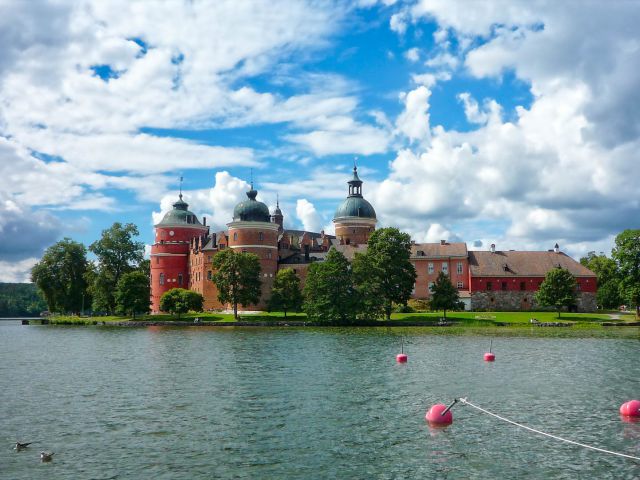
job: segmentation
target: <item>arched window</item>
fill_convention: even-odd
[[[235,239],[233,240],[237,240],[238,239],[238,235],[237,232],[234,232],[233,238]]]
[[[160,273],[159,279],[159,283],[160,285],[164,285],[165,283],[165,277],[164,273]]]
[[[259,232],[259,241],[263,241],[263,232]]]

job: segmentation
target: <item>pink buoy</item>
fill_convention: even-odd
[[[452,424],[453,420],[453,416],[451,410],[445,411],[447,410],[447,406],[443,404],[435,404],[428,410],[425,416],[426,421],[432,426],[446,426]],[[445,415],[441,414],[446,411]]]
[[[626,417],[636,417],[640,418],[640,400],[631,400],[622,404],[620,408],[620,414]]]
[[[408,359],[408,358],[407,354],[401,353],[396,355],[396,361],[399,363],[406,363]]]
[[[484,354],[484,360],[488,362],[492,362],[495,361],[495,354],[492,353],[492,352],[488,352]]]

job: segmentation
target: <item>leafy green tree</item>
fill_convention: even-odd
[[[47,309],[47,305],[38,289],[36,285],[32,283],[0,283],[0,317],[38,316],[43,311]]]
[[[269,302],[269,310],[283,311],[286,319],[288,310],[299,311],[302,305],[303,299],[300,287],[300,280],[294,271],[288,267],[277,272]]]
[[[84,278],[87,268],[86,250],[85,246],[68,238],[65,238],[48,248],[39,262],[34,265],[31,272],[31,278],[43,295],[50,311],[64,313],[77,313],[81,311],[86,288],[86,283]]]
[[[261,296],[260,265],[258,256],[251,253],[236,252],[232,249],[226,249],[216,254],[213,259],[212,264],[215,270],[212,279],[218,289],[218,300],[223,303],[229,303],[233,304],[234,317],[237,321],[238,304],[245,306],[257,303]]]
[[[554,268],[547,273],[544,280],[535,295],[536,301],[542,306],[552,306],[556,308],[559,319],[562,307],[570,307],[576,304],[577,290],[577,283],[575,278],[568,270],[561,268]]]
[[[627,229],[620,233],[615,240],[615,246],[612,251],[612,256],[617,263],[620,274],[620,286],[623,297],[636,307],[636,318],[640,318],[640,230]]]
[[[149,279],[142,271],[133,271],[122,275],[118,283],[115,294],[116,306],[116,312],[125,314],[128,313],[132,314],[134,319],[137,312],[146,313],[149,311],[150,301],[150,290]]]
[[[351,264],[354,282],[358,300],[358,309],[357,318],[363,320],[375,320],[385,316],[385,300],[382,291],[383,286],[377,277],[371,277],[371,272],[377,268],[373,264],[371,256],[364,254],[356,253]]]
[[[584,257],[580,258],[580,263],[588,268],[596,274],[598,288],[596,296],[596,301],[599,306],[609,309],[616,308],[624,302],[620,293],[620,281],[618,267],[615,260],[607,257],[604,253],[597,254],[593,250]]]
[[[352,273],[349,263],[342,253],[338,252],[335,248],[330,248],[325,261],[311,264],[307,276],[304,289],[304,299],[303,309],[311,320],[321,324],[335,324],[346,325],[354,322],[358,311],[358,294],[354,287]]]
[[[444,317],[446,320],[446,311],[456,309],[459,303],[459,296],[457,288],[452,284],[450,278],[445,273],[441,271],[433,285],[430,287],[431,293],[430,306],[432,310],[443,310]]]
[[[383,228],[373,232],[369,238],[365,259],[360,259],[354,268],[356,283],[364,296],[370,303],[372,294],[381,301],[386,318],[390,319],[393,303],[406,304],[410,297],[414,287],[416,278],[416,271],[410,260],[411,239],[409,235],[400,231],[396,228]]]
[[[97,256],[97,268],[92,278],[92,291],[95,310],[105,310],[111,313],[116,310],[115,291],[121,276],[136,269],[143,262],[144,248],[144,243],[133,240],[139,235],[137,227],[130,223],[123,225],[117,222],[108,229],[103,230],[100,239],[90,245],[89,250]]]
[[[194,291],[178,288],[174,288],[164,293],[160,300],[160,309],[173,315],[177,315],[179,321],[180,315],[191,311],[202,311],[204,299],[203,299],[202,295]]]

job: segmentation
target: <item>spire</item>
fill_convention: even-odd
[[[362,197],[362,182],[358,176],[357,171],[356,159],[354,159],[353,175],[352,180],[348,181],[349,187],[349,197]]]
[[[182,200],[182,189],[183,177],[181,174],[179,182],[179,191],[180,191],[179,195],[179,199]]]

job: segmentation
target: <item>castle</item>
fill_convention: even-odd
[[[362,182],[354,165],[352,178],[348,182],[348,195],[334,214],[335,235],[297,230],[284,229],[282,212],[278,203],[272,215],[264,203],[256,200],[257,193],[252,184],[246,200],[236,205],[228,230],[211,233],[204,217],[201,223],[180,195],[173,207],[155,227],[155,241],[151,249],[151,308],[153,313],[159,313],[161,295],[172,288],[187,288],[203,294],[205,311],[228,308],[218,301],[216,285],[212,282],[212,259],[219,251],[228,248],[256,254],[260,260],[262,291],[259,303],[244,308],[248,310],[262,310],[266,307],[278,268],[291,268],[304,281],[310,264],[324,260],[330,248],[334,247],[351,260],[356,252],[365,252],[369,235],[374,231],[377,221],[374,208],[362,195]],[[595,274],[559,250],[558,245],[547,251],[497,251],[494,244],[489,251],[468,251],[465,243],[442,240],[438,243],[411,243],[411,261],[416,268],[417,276],[412,298],[428,300],[431,286],[441,271],[448,275],[467,310],[529,310],[537,308],[534,296],[548,271],[556,267],[566,268],[576,277],[578,292],[576,311],[595,311],[597,284]]]

